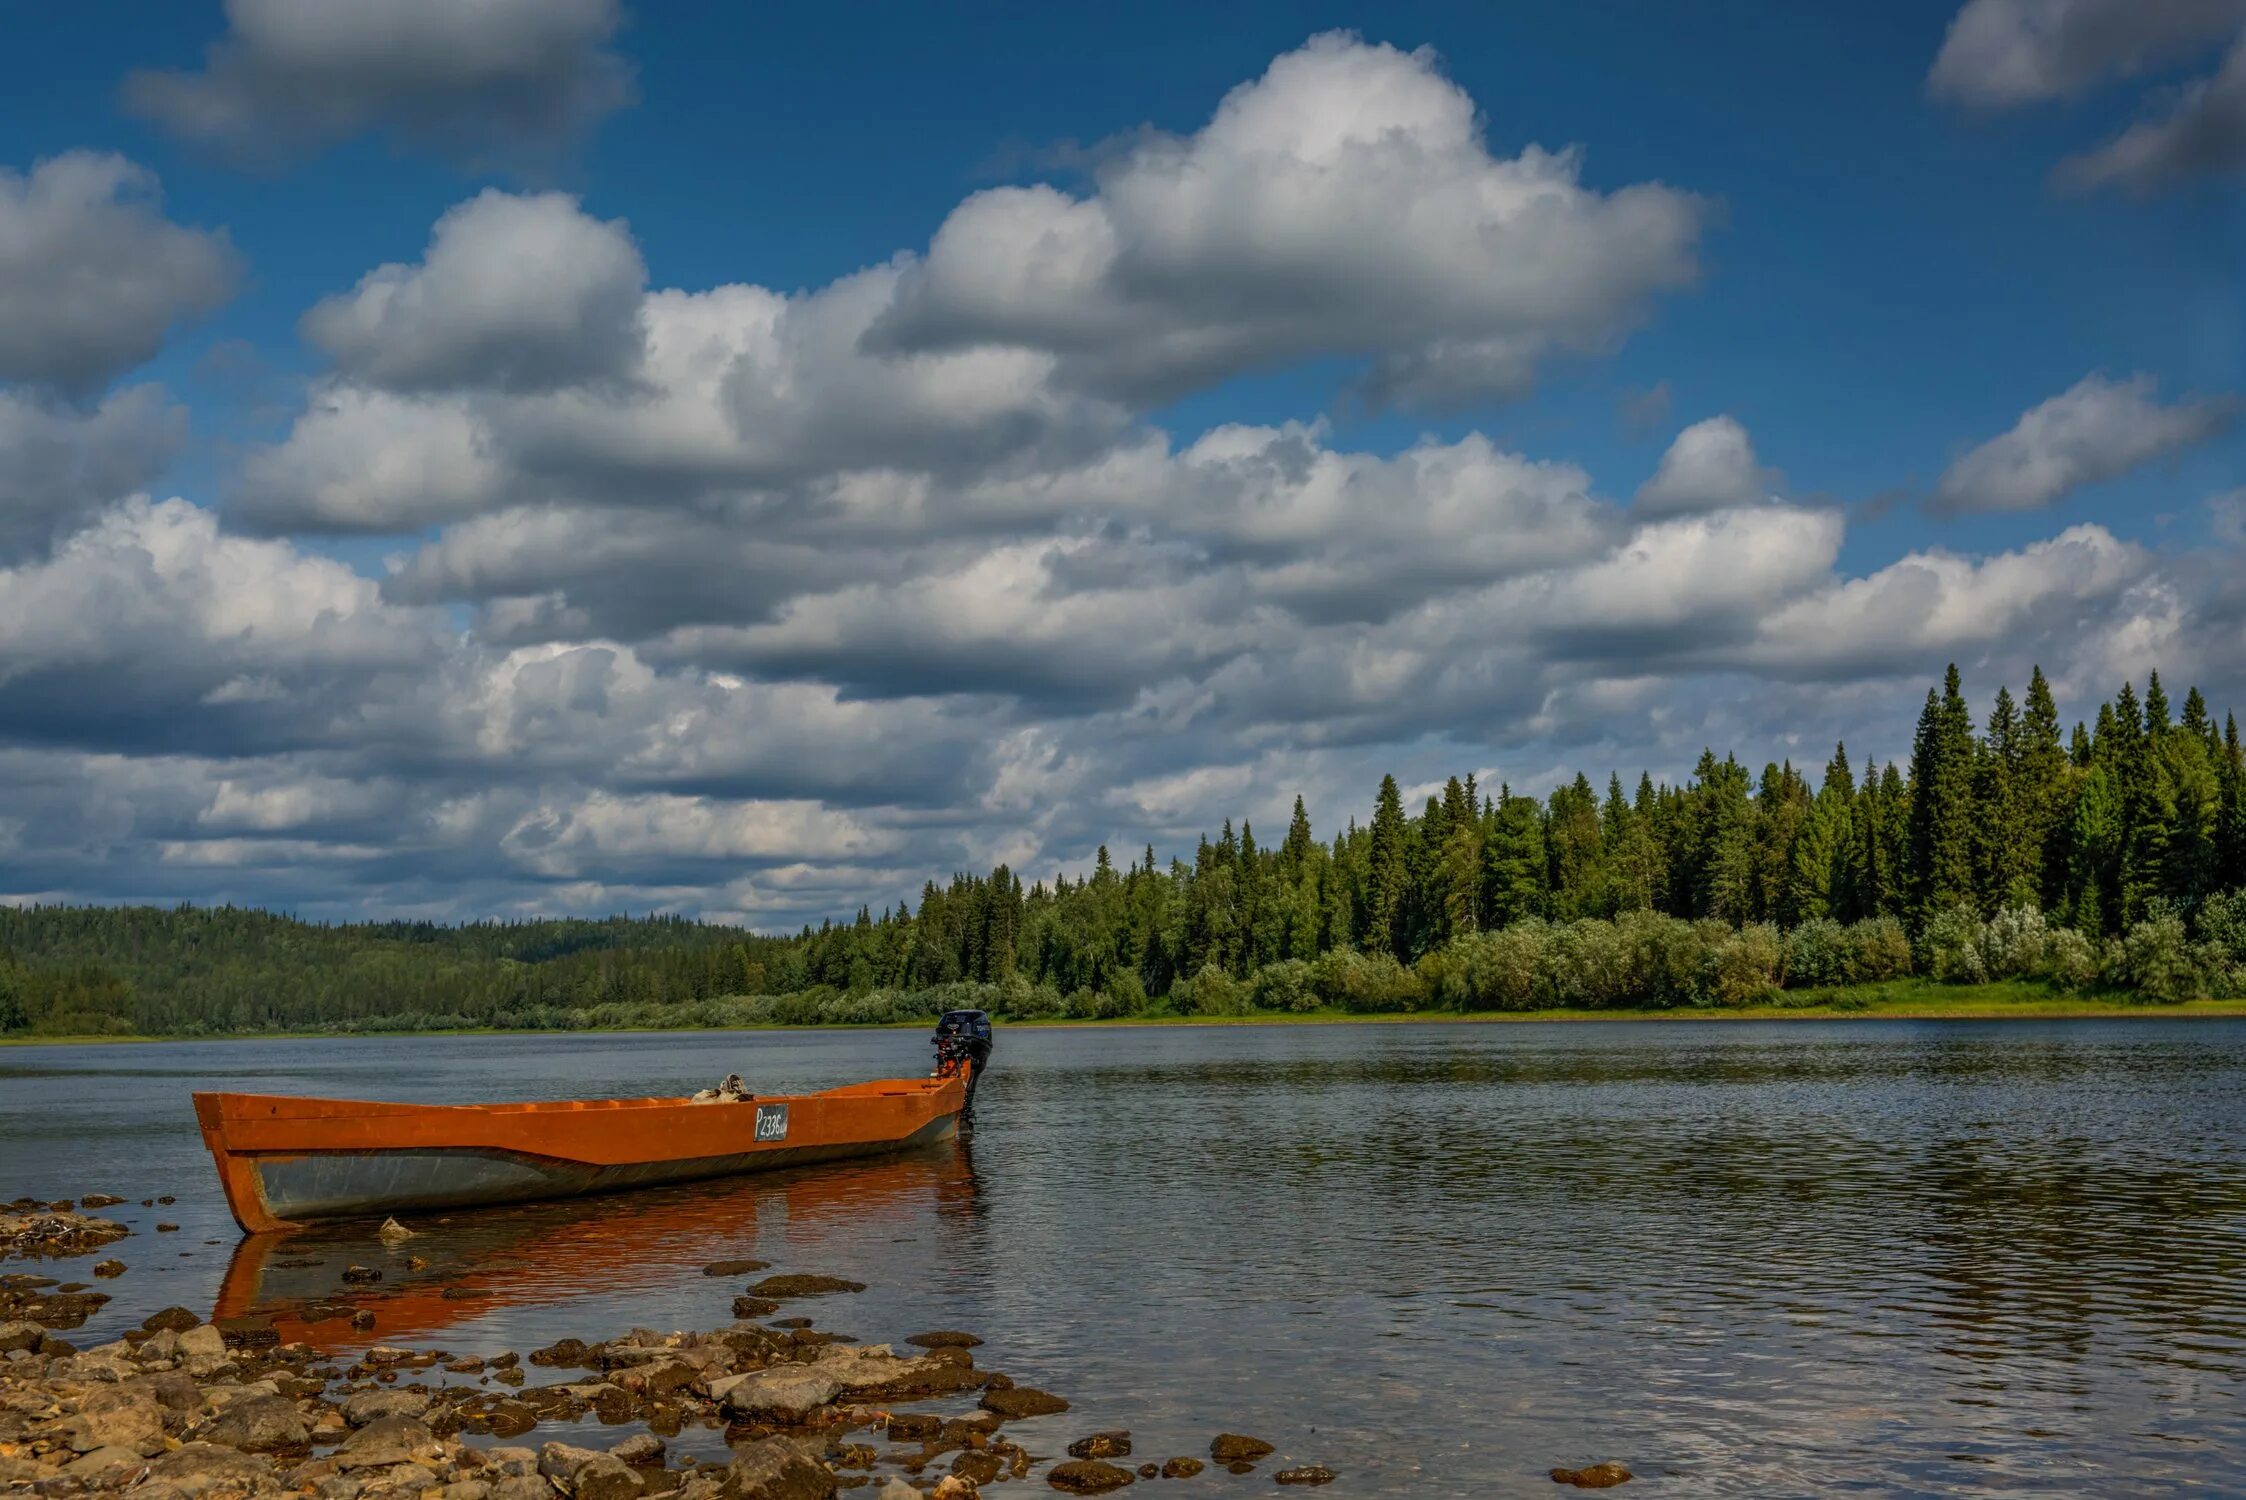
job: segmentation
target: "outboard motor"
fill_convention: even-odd
[[[961,1119],[971,1121],[975,1088],[988,1061],[993,1045],[992,1023],[987,1013],[981,1010],[968,1009],[948,1011],[939,1018],[932,1041],[936,1054],[935,1076],[964,1075],[967,1096]]]

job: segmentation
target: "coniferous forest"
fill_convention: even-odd
[[[2039,669],[2018,701],[2004,688],[1977,719],[1954,668],[1926,698],[1907,763],[1854,765],[1841,745],[1821,769],[1704,755],[1683,784],[1578,777],[1540,798],[1455,777],[1416,808],[1384,777],[1367,818],[1321,835],[1297,799],[1289,826],[1268,839],[1232,823],[1165,865],[1151,848],[1119,865],[1104,847],[1088,876],[1028,882],[1007,867],[924,886],[917,903],[776,937],[669,917],[481,923],[310,924],[253,909],[0,908],[0,1031],[51,1035],[905,1021],[972,1004],[1010,1018],[1704,1006],[1846,1000],[1847,987],[1915,977],[1954,983],[2006,980],[2156,1003],[2246,993],[2246,773],[2235,715],[2218,722],[2195,687],[2175,706],[2156,674],[2066,728]]]

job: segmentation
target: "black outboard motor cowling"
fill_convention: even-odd
[[[967,1096],[961,1119],[971,1119],[975,1088],[990,1056],[993,1044],[992,1024],[987,1012],[968,1009],[945,1012],[938,1020],[932,1041],[936,1054],[938,1076],[964,1072]]]

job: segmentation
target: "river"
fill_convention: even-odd
[[[1546,1468],[1616,1458],[1638,1473],[1624,1494],[2242,1493],[2246,1484],[2246,1020],[1379,1025],[1003,1030],[969,1144],[897,1159],[565,1204],[445,1216],[393,1251],[359,1230],[278,1253],[242,1251],[195,1131],[187,1093],[201,1087],[432,1101],[682,1093],[735,1069],[766,1094],[926,1070],[926,1038],[900,1031],[289,1040],[0,1050],[0,1198],[127,1194],[115,1302],[72,1339],[97,1340],[173,1302],[204,1312],[330,1294],[347,1259],[389,1265],[376,1332],[325,1334],[487,1353],[626,1329],[719,1326],[738,1287],[699,1268],[729,1254],[867,1281],[866,1293],[788,1308],[869,1340],[952,1326],[986,1336],[979,1362],[1071,1397],[1073,1412],[1008,1427],[1040,1452],[1103,1426],[1132,1429],[1139,1457],[1202,1452],[1218,1429],[1252,1433],[1342,1476],[1322,1494],[1552,1495]],[[1193,1482],[1228,1492],[1270,1484],[1218,1474]]]

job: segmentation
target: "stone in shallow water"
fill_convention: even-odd
[[[1550,1470],[1550,1477],[1554,1482],[1580,1488],[1609,1488],[1631,1480],[1635,1476],[1622,1464],[1611,1460],[1581,1468],[1571,1469],[1556,1467]]]
[[[172,1306],[151,1314],[140,1325],[149,1332],[171,1331],[180,1332],[198,1326],[203,1321],[197,1314],[183,1307]]]
[[[771,1263],[756,1259],[725,1259],[711,1262],[703,1267],[703,1275],[714,1277],[744,1275],[767,1269]]]
[[[1032,1387],[1006,1387],[986,1391],[978,1405],[1008,1420],[1012,1420],[1060,1413],[1069,1409],[1069,1404],[1064,1398]]]
[[[1188,1456],[1178,1456],[1166,1460],[1161,1467],[1161,1476],[1168,1478],[1189,1478],[1201,1473],[1205,1467],[1202,1460]]]
[[[1069,1444],[1067,1451],[1071,1457],[1086,1459],[1112,1458],[1130,1455],[1132,1451],[1130,1433],[1123,1429],[1092,1434]]]
[[[925,1348],[971,1348],[980,1347],[984,1341],[974,1334],[955,1330],[935,1330],[910,1336],[903,1342]]]
[[[1073,1459],[1054,1466],[1047,1474],[1048,1484],[1053,1488],[1074,1494],[1099,1494],[1131,1484],[1135,1479],[1130,1471],[1098,1459]]]
[[[860,1292],[866,1288],[864,1283],[838,1277],[813,1274],[785,1274],[765,1278],[747,1288],[749,1294],[770,1298],[784,1298]]]
[[[1235,1463],[1253,1463],[1270,1455],[1275,1447],[1268,1442],[1253,1437],[1230,1433],[1221,1433],[1211,1442],[1211,1456],[1217,1463],[1229,1466]]]
[[[1335,1472],[1326,1466],[1313,1464],[1293,1467],[1279,1471],[1273,1476],[1276,1483],[1282,1485],[1320,1486],[1332,1482],[1336,1477]]]

